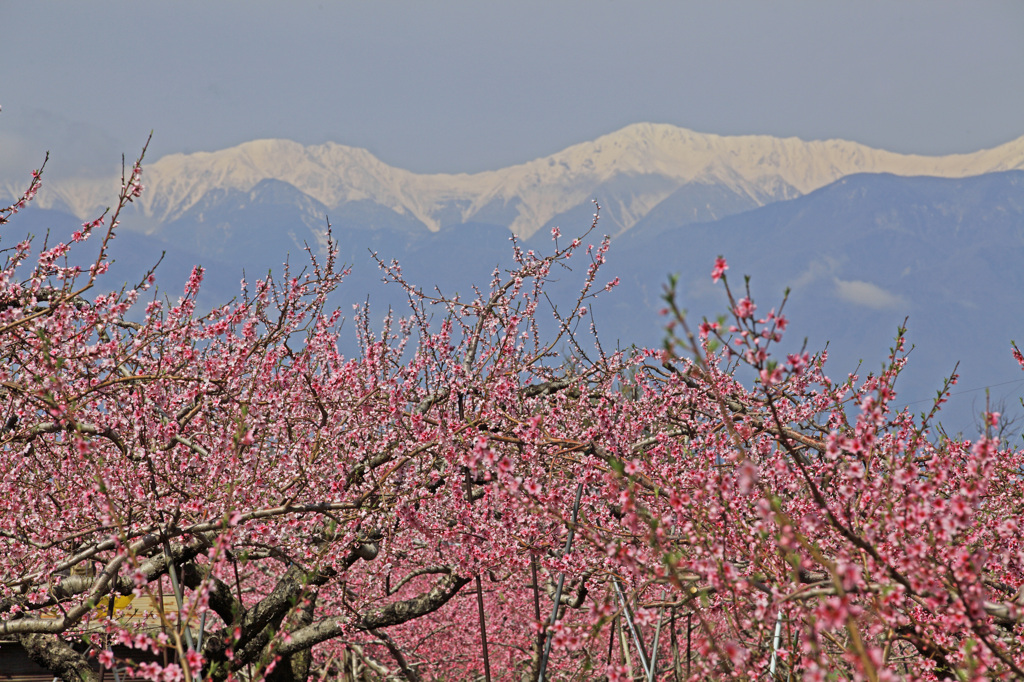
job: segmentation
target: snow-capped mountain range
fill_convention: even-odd
[[[146,230],[152,233],[192,212],[189,219],[203,221],[203,210],[229,193],[248,193],[269,180],[286,183],[305,196],[308,209],[334,211],[347,207],[371,205],[401,221],[418,223],[431,231],[462,224],[500,225],[525,238],[567,217],[590,212],[590,199],[602,202],[604,231],[619,235],[654,215],[670,213],[678,223],[712,220],[784,199],[798,197],[854,173],[890,173],[902,176],[964,177],[1024,168],[1024,137],[989,150],[936,157],[897,154],[842,140],[813,141],[765,136],[722,136],[698,133],[672,125],[640,123],[527,163],[475,174],[418,174],[385,164],[365,150],[332,143],[308,146],[285,140],[255,140],[222,151],[169,155],[145,166],[143,177],[147,189],[138,205]],[[120,179],[87,179],[53,182],[40,193],[37,206],[71,212],[83,220],[97,215],[114,198]],[[3,184],[3,193],[15,197],[22,188],[20,180]]]
[[[830,373],[844,376],[864,358],[872,369],[908,316],[914,359],[901,380],[901,401],[924,406],[941,378],[959,361],[966,388],[944,422],[953,429],[972,428],[979,388],[994,387],[993,398],[1013,406],[1024,389],[1024,379],[1009,351],[1009,339],[1024,337],[1024,273],[1024,138],[976,153],[935,157],[901,155],[849,142],[706,135],[667,125],[639,124],[524,164],[478,174],[419,174],[388,166],[364,150],[332,144],[305,147],[290,141],[261,139],[218,152],[167,156],[144,166],[145,192],[124,217],[114,248],[110,282],[137,283],[158,260],[159,291],[175,296],[196,263],[208,268],[202,305],[216,305],[237,295],[240,274],[280,273],[286,260],[296,268],[308,262],[304,249],[323,247],[327,215],[333,225],[341,262],[352,267],[334,301],[342,311],[371,300],[376,311],[401,310],[408,306],[403,289],[383,285],[372,253],[385,260],[398,259],[411,283],[451,294],[488,281],[495,267],[510,267],[509,229],[544,254],[553,246],[546,228],[557,224],[568,238],[589,227],[595,197],[603,206],[598,233],[616,236],[604,273],[622,285],[589,305],[589,316],[608,343],[657,347],[665,334],[658,314],[668,273],[678,273],[680,301],[695,319],[720,313],[727,303],[708,275],[716,256],[727,255],[735,282],[749,274],[764,309],[772,306],[772,294],[790,290],[791,344],[820,350],[829,341]],[[34,204],[6,228],[3,238],[50,234],[63,239],[114,200],[121,179],[45,179]],[[552,302],[576,300],[581,272],[564,271],[548,284]],[[0,185],[0,195],[17,196],[24,188],[22,179]]]

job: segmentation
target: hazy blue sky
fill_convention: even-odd
[[[52,171],[107,170],[123,151],[132,155],[153,128],[152,155],[218,149],[259,137],[282,137],[313,144],[329,140],[369,149],[387,163],[419,171],[477,171],[529,160],[639,121],[665,122],[719,134],[763,133],[809,139],[839,137],[897,151],[936,154],[987,148],[1024,135],[1024,2],[1017,0],[840,2],[808,1],[627,2],[606,0],[483,2],[134,2],[0,2],[0,175],[36,166],[43,150],[53,151]]]

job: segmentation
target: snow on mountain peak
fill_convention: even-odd
[[[168,155],[144,168],[146,190],[139,204],[143,214],[156,223],[165,223],[183,214],[212,189],[249,190],[267,178],[286,182],[330,208],[365,199],[404,215],[412,215],[434,232],[453,220],[470,222],[496,211],[511,218],[510,230],[527,237],[559,215],[607,191],[616,196],[605,215],[624,231],[671,193],[688,183],[719,184],[760,204],[790,193],[807,193],[852,173],[870,172],[957,177],[1024,168],[1024,137],[987,151],[934,157],[891,153],[844,140],[808,141],[762,135],[728,136],[701,133],[668,124],[636,123],[588,142],[576,144],[547,157],[493,171],[470,174],[417,174],[385,164],[366,150],[333,143],[307,146],[281,139],[255,140],[221,151]],[[108,203],[119,181],[65,181],[40,193],[41,206],[65,206],[84,220]],[[658,178],[637,188],[630,178]]]

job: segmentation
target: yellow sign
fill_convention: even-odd
[[[134,599],[134,595],[128,595],[126,596],[116,596],[114,602],[114,614],[124,610]],[[109,612],[109,597],[102,597],[95,608],[99,613],[100,616],[106,616]]]

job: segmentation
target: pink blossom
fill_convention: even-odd
[[[735,315],[740,319],[744,319],[753,317],[753,314],[756,309],[756,306],[749,298],[745,297],[739,300],[734,310]]]
[[[101,262],[88,274],[55,269],[58,259],[79,247],[73,242],[49,247],[37,263],[20,243],[0,272],[3,418],[0,436],[0,569],[7,585],[0,625],[52,639],[95,631],[96,660],[110,667],[117,642],[149,650],[183,641],[181,628],[205,616],[226,679],[268,674],[247,658],[253,636],[246,614],[273,610],[274,646],[299,646],[308,608],[325,639],[312,650],[314,661],[349,660],[355,644],[387,666],[387,652],[363,626],[381,614],[400,611],[410,619],[386,629],[395,646],[409,654],[424,679],[470,679],[483,670],[476,582],[480,578],[488,636],[516,675],[527,669],[539,633],[553,637],[548,679],[577,679],[606,664],[605,644],[622,633],[621,590],[646,638],[661,617],[663,642],[689,633],[693,680],[765,677],[780,611],[785,634],[775,659],[787,677],[812,680],[825,666],[838,678],[857,679],[870,662],[879,678],[932,679],[938,659],[954,677],[1010,678],[1024,661],[1024,644],[1010,635],[1024,620],[1014,596],[1024,571],[1018,516],[1024,452],[995,437],[971,441],[945,435],[930,421],[891,407],[906,358],[899,341],[878,372],[834,384],[822,371],[825,356],[774,346],[788,322],[773,312],[758,320],[748,290],[733,305],[732,341],[719,351],[678,331],[692,328],[675,300],[666,305],[676,332],[662,348],[623,351],[598,339],[587,325],[566,324],[551,333],[539,320],[599,295],[607,239],[591,252],[577,298],[549,302],[543,286],[570,251],[547,256],[516,248],[512,267],[464,298],[419,291],[396,264],[380,263],[384,276],[414,298],[411,316],[372,319],[364,305],[347,326],[326,303],[343,276],[323,261],[260,280],[247,294],[206,314],[195,302],[204,273],[195,269],[178,304],[137,303],[138,292],[106,281]],[[136,596],[175,599],[164,561],[168,550],[177,556],[183,607],[136,621],[108,619],[96,602],[110,593],[68,590],[84,574],[126,580]],[[194,650],[179,661],[140,664],[132,675],[162,681],[197,675],[205,662]],[[548,629],[534,608],[562,578],[567,605]],[[855,626],[866,658],[842,650]],[[342,356],[340,334],[352,331],[360,350]],[[706,319],[698,329],[703,340],[719,329]],[[212,602],[242,601],[212,615]],[[110,222],[133,194],[126,186]],[[628,675],[613,657],[612,680]],[[720,258],[712,275],[722,280],[727,266]],[[62,285],[80,294],[62,302]]]
[[[716,259],[714,267],[711,273],[712,281],[716,283],[721,279],[728,267],[725,257],[719,256]]]
[[[719,330],[719,322],[709,322],[705,320],[699,325],[699,334],[701,339],[706,339],[711,332]]]
[[[771,386],[781,383],[783,376],[782,368],[777,366],[771,369],[765,368],[760,370],[759,375],[761,382],[764,386]]]

